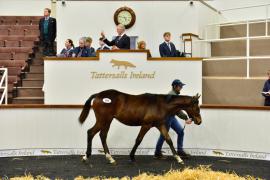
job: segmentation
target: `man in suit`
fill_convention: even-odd
[[[112,47],[113,50],[120,49],[130,49],[130,37],[125,34],[125,26],[121,24],[117,25],[117,33],[118,35],[114,40],[110,41],[106,38],[104,32],[101,32],[101,35],[103,39],[103,42],[109,46],[113,46]]]
[[[71,56],[76,57],[90,57],[91,55],[90,53],[90,49],[85,46],[85,42],[86,38],[80,38],[79,42],[79,46],[77,47],[73,50],[73,55]]]
[[[43,55],[48,56],[53,56],[56,54],[54,50],[54,43],[56,36],[56,19],[51,17],[50,18],[51,11],[49,8],[45,8],[44,11],[44,17],[40,19],[39,23],[40,37],[40,41],[42,42],[43,48]]]
[[[175,45],[171,42],[170,43],[171,37],[171,36],[170,32],[165,32],[163,35],[165,41],[163,43],[159,45],[159,50],[161,58],[162,57],[175,57],[179,56],[176,49]]]
[[[107,45],[103,42],[103,38],[101,38],[103,37],[99,38],[99,43],[100,47],[96,50],[110,50],[109,46],[108,48]]]

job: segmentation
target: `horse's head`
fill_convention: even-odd
[[[200,113],[199,102],[200,95],[198,94],[196,94],[196,95],[192,97],[190,105],[188,106],[187,107],[185,110],[190,118],[194,121],[195,124],[200,125],[202,121]]]

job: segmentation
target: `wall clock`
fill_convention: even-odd
[[[121,24],[123,24],[125,27],[127,29],[133,26],[136,20],[136,16],[134,11],[131,8],[127,7],[122,7],[118,9],[117,9],[115,13],[114,14],[114,21],[116,25]]]

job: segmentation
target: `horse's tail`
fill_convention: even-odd
[[[96,94],[92,94],[94,95],[91,95],[87,101],[86,101],[82,111],[79,118],[79,122],[82,124],[83,124],[87,117],[89,113],[91,107],[91,103],[92,99],[96,97]]]

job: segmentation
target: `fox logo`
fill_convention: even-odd
[[[215,151],[212,152],[216,155],[223,156],[224,154],[222,152],[218,151],[213,150]]]
[[[121,61],[113,59],[109,62],[112,63],[112,67],[118,66],[117,67],[119,70],[122,65],[126,70],[128,67],[133,68],[137,67],[133,64],[127,61]]]
[[[42,150],[40,151],[44,154],[51,154],[52,152],[48,150]]]

